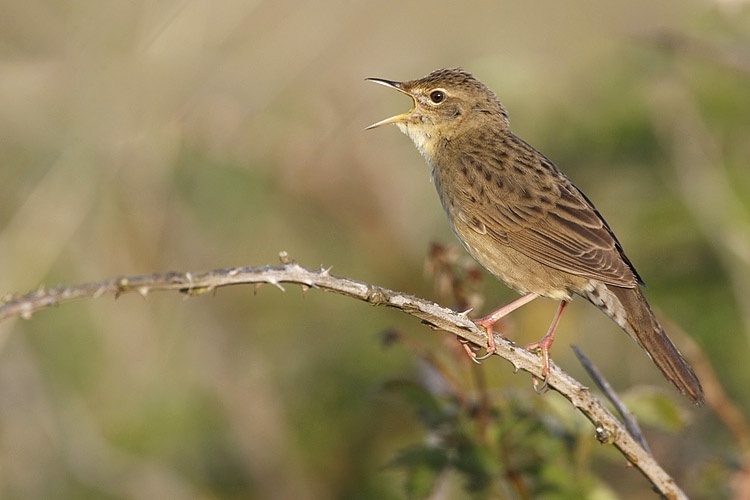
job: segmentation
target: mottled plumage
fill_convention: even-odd
[[[493,353],[492,327],[499,318],[539,295],[562,301],[548,336],[531,347],[541,349],[547,365],[547,352],[552,342],[556,325],[565,306],[575,295],[583,296],[607,314],[645,349],[667,378],[682,392],[700,405],[703,401],[703,393],[698,379],[660,326],[638,286],[643,283],[609,226],[587,197],[548,159],[510,131],[507,113],[494,93],[470,74],[460,69],[442,69],[415,81],[399,82],[377,79],[371,80],[394,88],[412,97],[415,105],[410,112],[381,121],[369,128],[394,122],[411,139],[428,162],[434,182],[452,229],[468,252],[488,271],[525,297],[476,322],[488,330],[488,352]]]

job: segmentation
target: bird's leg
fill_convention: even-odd
[[[488,338],[487,345],[487,354],[481,357],[477,357],[475,353],[471,350],[469,346],[465,344],[464,346],[470,357],[476,361],[480,361],[487,358],[497,351],[494,339],[494,326],[499,320],[513,311],[528,303],[539,296],[534,293],[529,293],[509,304],[500,308],[489,315],[474,321],[477,325],[486,332]]]
[[[538,342],[531,343],[525,346],[525,349],[531,351],[539,350],[541,352],[543,363],[542,375],[543,379],[542,385],[537,390],[538,392],[542,391],[546,388],[550,362],[549,351],[553,343],[556,330],[562,315],[568,303],[568,300],[562,300],[560,304],[546,335]]]

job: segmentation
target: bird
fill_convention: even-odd
[[[495,353],[494,324],[505,316],[540,296],[560,302],[548,331],[540,341],[527,345],[527,349],[540,352],[542,359],[542,375],[545,381],[549,373],[549,354],[559,322],[568,303],[576,296],[584,297],[608,316],[644,349],[668,381],[697,405],[704,404],[704,394],[699,379],[664,331],[641,291],[644,283],[611,228],[587,196],[549,159],[511,131],[508,113],[494,92],[468,72],[460,68],[438,69],[421,78],[402,82],[376,78],[366,79],[408,95],[413,101],[412,110],[369,125],[368,130],[393,123],[410,138],[429,166],[432,179],[453,232],[469,254],[492,275],[520,294],[521,298],[474,322],[487,333],[487,355],[477,359],[483,359]]]

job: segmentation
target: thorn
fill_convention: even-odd
[[[284,288],[279,282],[276,278],[270,278],[267,282],[275,286],[281,290],[281,291],[285,292],[285,290]]]
[[[241,272],[241,268],[232,268],[227,274],[228,277],[233,277],[240,273]]]
[[[257,295],[258,290],[266,283],[258,282],[260,283],[256,283],[254,287],[254,295]]]
[[[302,294],[303,298],[306,297],[307,292],[311,287],[305,284],[301,284]]]
[[[468,315],[472,310],[473,312],[473,308],[470,308],[462,312],[459,312],[458,315],[464,318],[468,318]]]
[[[149,288],[145,286],[144,286],[136,289],[137,293],[145,299],[149,293]]]
[[[21,318],[26,320],[30,320],[32,316],[33,311],[30,305],[26,305],[23,310],[21,314]]]
[[[323,268],[322,264],[320,267],[320,274],[323,276],[327,276],[330,274],[330,270],[331,270],[333,266],[329,266],[328,268]]]

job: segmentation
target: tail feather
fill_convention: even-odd
[[[700,382],[690,366],[669,338],[655,316],[639,288],[625,288],[601,284],[585,295],[589,300],[605,312],[639,344],[648,354],[667,379],[675,385],[677,389],[691,399],[696,405],[704,404],[704,394]]]

